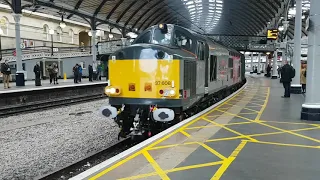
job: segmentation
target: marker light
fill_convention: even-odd
[[[170,90],[170,95],[174,95],[175,94],[175,90]]]
[[[115,88],[111,88],[110,91],[110,93],[114,94],[116,92]]]

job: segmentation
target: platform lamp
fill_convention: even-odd
[[[49,33],[51,36],[51,56],[53,56],[53,38],[54,30],[53,29],[49,29]]]
[[[0,62],[2,59],[2,44],[1,43],[3,32],[2,28],[0,28]]]
[[[92,50],[91,45],[92,47],[91,42],[92,32],[90,30],[88,33],[89,39],[89,43],[90,55],[92,52],[91,53]]]

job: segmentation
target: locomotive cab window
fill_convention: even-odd
[[[172,40],[172,28],[169,24],[166,28],[168,28],[164,31],[163,29],[157,28],[154,29],[152,43],[157,44],[166,45],[170,45]]]
[[[192,43],[193,43],[191,38],[184,34],[184,33],[177,30],[174,33],[174,44],[179,47],[180,47],[189,51],[192,51]]]
[[[151,37],[151,32],[149,31],[147,32],[138,38],[138,39],[134,42],[138,44],[139,43],[150,43]]]

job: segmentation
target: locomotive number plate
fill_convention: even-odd
[[[171,85],[171,81],[155,81],[155,85]]]

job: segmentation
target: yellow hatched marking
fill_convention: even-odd
[[[206,126],[201,126],[191,127],[185,128],[185,130],[189,130],[198,129],[209,128],[216,127],[218,126],[212,125],[208,125]]]
[[[224,160],[224,162],[220,167],[218,170],[211,179],[212,180],[219,180],[224,173],[230,165],[233,162],[240,152],[245,146],[248,141],[242,141],[238,146],[232,153],[228,158],[229,159]]]
[[[254,122],[237,122],[239,123],[234,123],[224,124],[220,124],[223,125],[227,126],[238,125],[247,124],[251,124]]]
[[[216,110],[218,108],[224,105],[228,102],[230,101],[237,96],[237,94],[241,93],[242,90],[235,95],[219,105],[198,118],[196,118],[188,123],[165,136],[149,145],[146,147],[123,159],[111,166],[107,168],[95,175],[88,179],[91,180],[95,180],[101,177],[107,173],[132,159],[139,155],[144,151],[149,149],[167,139],[173,135],[177,133],[182,129],[189,126],[197,121],[203,117],[204,117]]]
[[[258,114],[254,112],[250,113],[240,113],[237,115],[245,115],[248,114],[246,115],[254,114]]]
[[[248,136],[242,134],[227,127],[223,125],[217,123],[208,119],[204,118],[203,119],[208,121],[209,122],[221,127],[224,129],[225,129],[233,133],[246,138],[252,141],[257,141],[257,140]]]
[[[159,146],[155,146],[148,149],[148,151],[153,150],[163,149],[167,148],[171,148],[179,146],[187,145],[198,144],[198,142],[185,142],[187,143],[179,144],[174,144]]]
[[[252,109],[246,108],[242,106],[236,105],[233,106],[241,107],[242,109],[246,109],[250,111],[252,111],[258,113],[260,112]],[[218,108],[217,110],[219,110]]]
[[[214,162],[199,164],[193,165],[181,167],[175,168],[168,170],[164,170],[165,173],[169,173],[181,171],[192,169],[200,168],[205,167],[213,166],[218,165],[223,163],[223,161],[216,161],[218,162]],[[144,178],[157,175],[156,171],[151,173],[146,174],[142,174],[135,176],[119,179],[117,180],[132,180]]]
[[[272,123],[287,124],[302,125],[308,125],[313,126],[320,127],[320,124],[305,123],[294,122],[290,122],[276,121],[272,121],[260,120],[260,122],[268,123]]]
[[[260,111],[255,119],[255,121],[259,121],[261,117],[261,116],[265,109],[267,105],[269,98],[270,92],[270,88],[268,88],[268,91],[267,96],[262,107]]]
[[[307,148],[311,148],[320,149],[320,147],[318,146],[310,146],[306,145],[292,144],[281,143],[271,142],[261,141],[257,141],[259,142],[253,142],[251,143],[266,144],[272,145],[285,146],[298,147]],[[249,142],[251,142],[250,140]]]
[[[213,142],[222,141],[233,140],[237,139],[246,138],[243,136],[237,136],[233,137],[229,137],[216,139],[211,139],[204,141],[207,142]]]
[[[250,119],[244,117],[238,116],[238,115],[227,112],[223,112],[226,113],[227,113],[236,117],[242,118],[251,122],[256,122],[256,123],[270,128],[275,129],[279,131],[283,131],[282,132],[291,134],[307,139],[312,141],[319,142],[320,144],[320,140],[306,136],[296,133],[292,132],[288,130],[286,130],[270,125],[263,123],[259,121],[254,121]],[[219,111],[218,109],[217,111]]]
[[[143,155],[145,156],[148,161],[153,167],[157,173],[162,179],[163,180],[170,180],[170,179],[167,175],[163,170],[147,151],[143,151]]]
[[[264,105],[265,104],[261,104],[250,102],[248,103],[251,104],[256,105],[260,107]],[[249,104],[249,106],[250,106],[250,105]]]
[[[227,159],[225,158],[227,157],[225,157],[221,154],[212,148],[207,145],[203,143],[199,143],[201,142],[197,143],[203,147],[216,156],[223,160]]]
[[[187,137],[189,137],[187,138],[191,137],[191,135],[183,130],[180,130],[180,134],[181,133]]]

